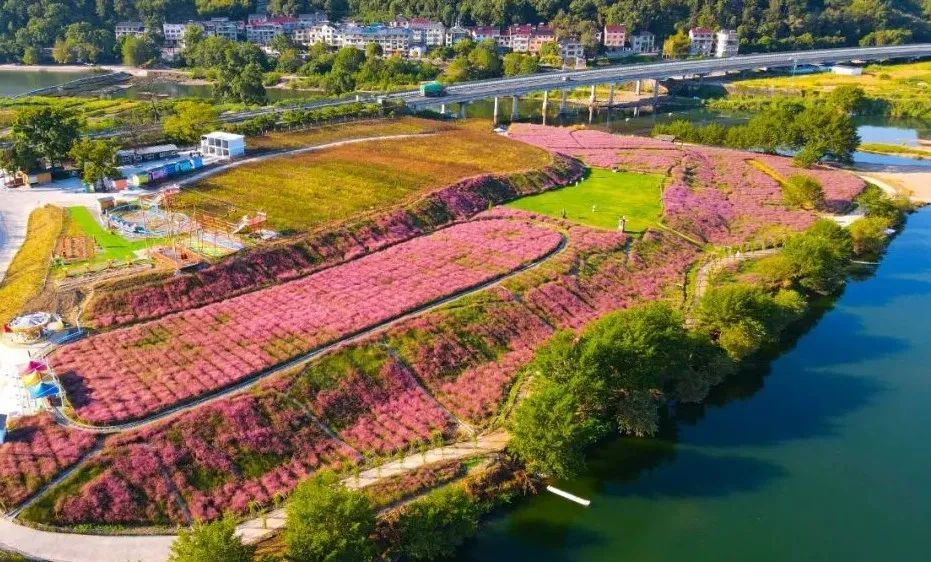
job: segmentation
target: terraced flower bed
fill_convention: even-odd
[[[503,275],[556,249],[563,239],[555,230],[512,220],[477,220],[448,228],[304,278],[142,324],[86,338],[58,350],[50,357],[78,417],[93,423],[104,424],[139,418],[236,382],[248,376],[347,335],[388,320],[416,308]]]
[[[4,443],[0,445],[0,508],[9,509],[33,494],[52,479],[60,472],[70,467],[92,449],[97,438],[91,433],[70,431],[56,424],[50,417],[43,415],[17,419],[10,429]]]
[[[782,200],[780,180],[799,173],[815,177],[824,188],[827,211],[842,212],[865,186],[863,180],[851,174],[826,168],[796,169],[789,158],[735,150],[681,145],[649,138],[613,135],[604,132],[520,124],[512,127],[509,136],[555,152],[580,157],[592,166],[612,167],[647,173],[663,173],[669,176],[663,195],[664,219],[667,224],[699,240],[719,244],[733,244],[779,236],[788,231],[800,231],[813,223],[817,216],[814,212],[786,207]]]

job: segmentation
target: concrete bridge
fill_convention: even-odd
[[[532,75],[467,82],[448,86],[447,95],[440,97],[424,97],[417,91],[401,92],[386,97],[403,100],[407,106],[416,109],[437,105],[462,104],[483,99],[495,99],[495,120],[498,116],[498,97],[512,98],[512,115],[516,113],[517,99],[522,95],[544,92],[544,106],[549,102],[549,91],[560,91],[561,106],[566,105],[567,91],[586,86],[592,87],[592,102],[596,85],[611,85],[609,103],[613,102],[614,84],[636,82],[638,94],[640,83],[644,80],[657,81],[674,77],[704,75],[719,72],[737,71],[761,68],[790,67],[801,64],[820,64],[856,60],[870,61],[931,56],[931,43],[894,46],[846,48],[743,55],[726,58],[699,59],[629,65],[619,65],[581,70],[552,72]]]

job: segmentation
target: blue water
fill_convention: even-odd
[[[461,561],[532,560],[536,562],[588,561],[671,562],[781,562],[926,561],[931,556],[931,276],[931,209],[912,215],[904,232],[894,241],[881,265],[861,280],[852,281],[833,307],[800,333],[773,362],[749,370],[715,391],[708,405],[673,410],[659,440],[618,439],[595,449],[586,475],[558,485],[593,502],[587,509],[548,494],[533,497],[491,519],[478,538],[461,550]]]

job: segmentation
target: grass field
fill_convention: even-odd
[[[94,239],[99,250],[91,260],[66,267],[65,268],[81,267],[108,262],[112,260],[121,261],[128,261],[134,259],[136,251],[155,245],[159,241],[149,240],[129,240],[118,234],[106,230],[97,220],[85,206],[67,207],[67,217],[65,234],[72,236],[81,235],[88,236]]]
[[[519,199],[509,204],[510,207],[539,213],[554,217],[561,217],[564,210],[569,220],[585,225],[609,229],[617,229],[620,217],[627,216],[627,232],[640,232],[655,223],[661,213],[661,195],[662,175],[625,172],[614,172],[600,168],[593,168],[588,177],[577,185]]]
[[[395,205],[430,188],[444,186],[463,178],[489,172],[507,173],[543,167],[551,161],[549,154],[543,150],[493,134],[487,122],[462,122],[434,135],[408,139],[364,142],[296,156],[287,156],[236,168],[183,191],[178,201],[182,208],[197,208],[231,219],[237,219],[246,212],[263,211],[268,213],[270,227],[286,231],[305,230],[327,222],[342,220],[358,214]]]
[[[928,85],[931,84],[931,62],[919,62],[917,63],[866,66],[861,76],[851,76],[837,75],[829,72],[805,75],[755,78],[733,82],[738,89],[769,90],[792,92],[825,92],[842,85],[851,85],[860,86],[869,96],[893,100],[911,99],[924,100],[931,98],[931,92]]]
[[[443,122],[412,117],[366,122],[355,122],[310,128],[304,131],[288,132],[271,132],[265,135],[247,138],[247,146],[251,149],[285,149],[363,137],[436,132],[449,129],[454,126]]]
[[[5,323],[22,311],[29,301],[41,292],[49,272],[52,256],[58,238],[62,231],[65,218],[64,209],[48,206],[33,211],[28,222],[26,239],[11,263],[4,278],[0,284],[0,323]]]

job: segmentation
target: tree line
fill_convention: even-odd
[[[361,21],[386,21],[398,15],[435,17],[450,25],[457,21],[468,24],[508,25],[514,23],[553,22],[558,30],[578,35],[591,50],[597,47],[596,33],[605,23],[622,24],[633,30],[650,30],[662,39],[690,26],[734,28],[739,32],[744,50],[764,51],[863,44],[877,45],[931,40],[931,4],[926,0],[785,0],[660,0],[591,0],[584,2],[565,0],[389,0],[269,0],[268,9],[274,15],[291,15],[321,9],[334,19],[350,17]],[[241,18],[255,10],[255,0],[7,0],[0,4],[0,62],[22,62],[33,64],[52,58],[60,62],[115,62],[124,55],[112,32],[118,21],[141,20],[149,29],[160,29],[162,23],[217,16]]]

